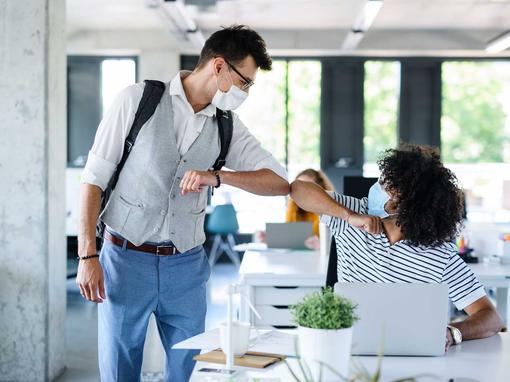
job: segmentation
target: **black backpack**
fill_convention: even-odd
[[[137,110],[135,116],[132,126],[124,144],[123,154],[119,163],[106,188],[102,193],[101,200],[100,216],[104,210],[111,195],[118,181],[120,173],[125,164],[134,145],[138,134],[143,126],[151,117],[160,101],[165,90],[165,83],[155,80],[144,80],[145,84],[143,94]],[[219,170],[225,165],[225,159],[231,142],[233,127],[232,113],[229,111],[224,111],[217,108],[216,112],[220,141],[220,153],[212,168],[215,172]],[[105,224],[98,218],[96,229],[96,237],[103,238],[105,228]]]

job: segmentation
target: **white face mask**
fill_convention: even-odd
[[[236,109],[248,98],[248,94],[235,85],[234,85],[229,71],[228,71],[230,78],[232,84],[230,88],[227,92],[222,92],[219,87],[218,82],[218,78],[216,79],[218,88],[211,102],[215,106],[219,109],[227,111]]]

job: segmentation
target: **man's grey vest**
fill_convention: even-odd
[[[192,193],[181,195],[179,184],[186,171],[191,170],[205,171],[212,167],[220,152],[220,144],[216,117],[208,117],[201,133],[186,153],[181,157],[178,151],[173,124],[173,117],[171,96],[168,91],[169,83],[166,83],[165,92],[154,114],[143,127],[119,177],[118,182],[101,217],[106,225],[136,245],[149,241],[156,242],[171,240],[179,251],[184,252],[205,242],[204,225],[205,210],[207,202],[207,187],[200,193]]]

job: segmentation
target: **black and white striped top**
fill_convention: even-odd
[[[466,263],[458,256],[456,246],[452,243],[445,243],[437,247],[414,246],[403,240],[391,245],[385,233],[373,235],[351,226],[341,219],[334,217],[323,215],[320,220],[329,227],[335,239],[338,257],[337,268],[339,282],[382,282],[405,283],[444,283],[448,285],[450,298],[460,311],[486,294],[483,287]],[[360,214],[368,214],[367,198],[359,199],[335,193],[329,193],[335,200],[344,206]]]

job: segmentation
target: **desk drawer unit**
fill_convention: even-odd
[[[319,287],[307,287],[265,286],[255,287],[254,296],[256,306],[257,305],[291,305],[297,303],[305,296],[310,293],[321,290]]]
[[[293,323],[290,311],[288,306],[256,306],[257,311],[261,314],[261,319],[255,318],[255,326],[267,327],[268,326],[284,328],[288,327],[295,326],[295,323]]]
[[[261,315],[261,319],[255,318],[255,325],[260,326],[287,327],[295,326],[288,306],[298,303],[302,298],[308,294],[316,291],[320,291],[320,287],[311,287],[277,286],[259,286],[254,288],[254,306]]]

